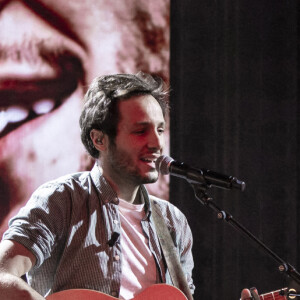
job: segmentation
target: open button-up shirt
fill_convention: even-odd
[[[101,172],[96,164],[91,172],[81,172],[62,177],[43,185],[35,191],[29,201],[9,223],[9,228],[2,237],[19,242],[31,251],[36,257],[36,264],[27,275],[28,283],[43,296],[62,290],[76,288],[81,288],[97,290],[115,297],[119,295],[122,266],[122,250],[120,246],[120,222],[118,206],[119,201],[117,196]],[[193,259],[191,250],[192,246],[192,235],[186,219],[182,212],[169,202],[153,197],[159,206],[166,222],[178,251],[183,270],[186,275],[190,287],[193,293],[194,287],[192,280]],[[165,282],[172,285],[163,257],[151,215],[151,205],[146,188],[142,185],[140,189],[144,199],[146,215],[141,224],[157,266],[157,274],[158,282]]]

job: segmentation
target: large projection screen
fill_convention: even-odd
[[[116,73],[135,73],[141,71],[161,75],[168,84],[169,77],[169,0],[70,0],[66,1],[50,0],[1,1],[0,8],[0,238],[7,227],[8,220],[25,204],[34,190],[45,182],[66,174],[90,169],[94,162],[86,153],[81,143],[78,121],[84,93],[93,78],[100,75]],[[168,200],[168,178],[162,177],[156,184],[147,186],[151,193]],[[167,130],[165,153],[169,152],[168,132]]]

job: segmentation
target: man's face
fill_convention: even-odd
[[[7,225],[7,221],[28,199],[30,195],[39,185],[60,175],[90,168],[91,164],[81,143],[78,121],[81,109],[83,95],[87,87],[94,77],[105,74],[122,73],[134,73],[141,69],[146,72],[155,72],[159,70],[167,74],[167,70],[163,70],[162,66],[168,66],[168,42],[164,37],[156,39],[161,42],[157,49],[152,42],[148,44],[145,33],[160,28],[166,28],[167,1],[106,1],[102,0],[60,1],[55,0],[23,1],[14,0],[0,2],[0,234]]]
[[[155,161],[161,155],[164,142],[164,137],[165,123],[161,107],[155,99],[150,95],[143,95],[139,96],[135,96],[127,100],[120,101],[118,105],[120,120],[118,124],[116,137],[114,143],[110,142],[108,149],[107,155],[103,156],[103,173],[116,183],[127,183],[137,185],[155,182],[158,177],[158,173],[155,167]]]

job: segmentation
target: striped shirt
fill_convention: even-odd
[[[122,268],[122,251],[119,237],[121,232],[119,210],[119,199],[96,165],[90,172],[83,172],[67,175],[50,182],[44,184],[35,191],[29,201],[9,223],[9,229],[4,233],[3,238],[19,242],[31,251],[36,257],[36,264],[27,274],[28,283],[38,292],[44,296],[58,291],[75,288],[81,288],[97,290],[115,297],[119,296]],[[192,255],[192,236],[190,228],[185,217],[180,210],[170,203],[152,196],[149,196],[145,187],[141,186],[141,190],[145,203],[145,216],[141,223],[149,248],[153,255],[157,266],[158,281],[172,284],[163,257],[151,215],[151,204],[148,197],[153,198],[159,205],[179,254],[181,263],[190,287],[193,293],[192,269],[194,265]]]

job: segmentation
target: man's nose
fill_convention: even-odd
[[[162,149],[163,147],[164,141],[164,137],[163,133],[159,133],[155,131],[150,134],[148,142],[148,146],[149,148],[158,149]]]

